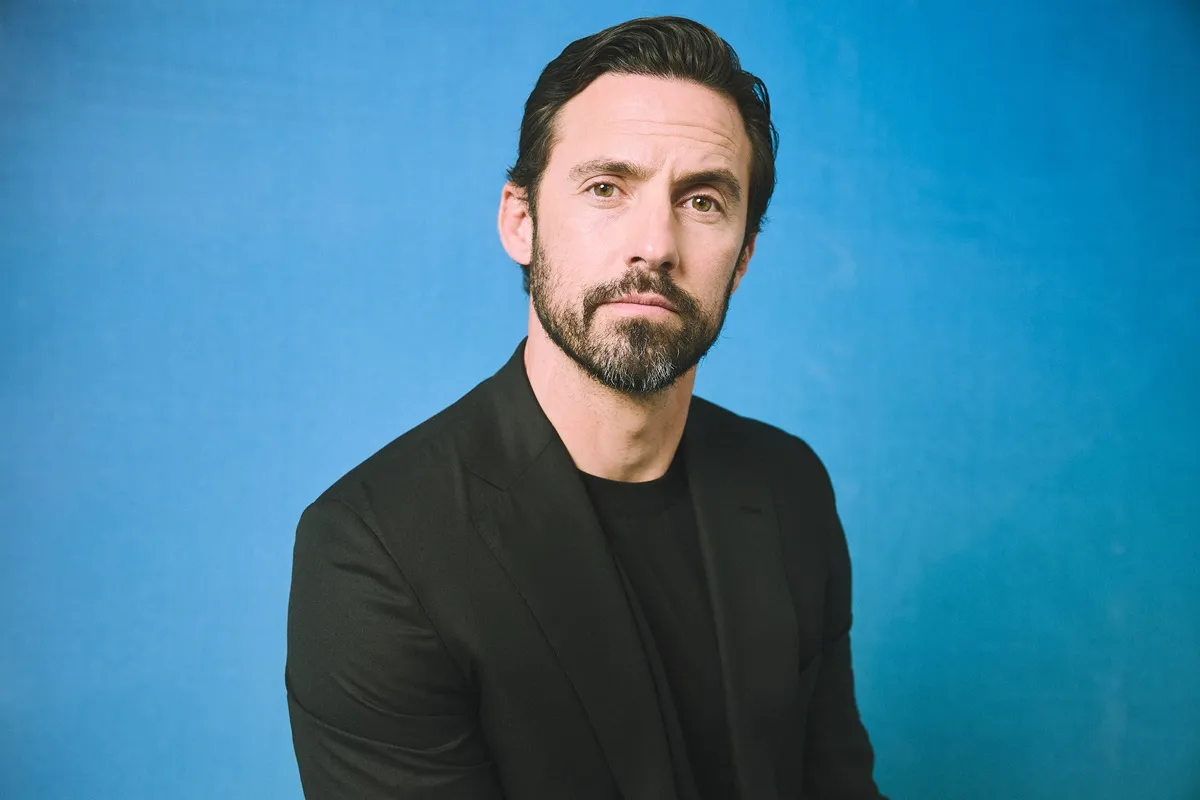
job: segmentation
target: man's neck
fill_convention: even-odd
[[[588,374],[547,337],[531,309],[529,334],[524,355],[525,367],[534,395],[579,469],[591,475],[620,481],[647,481],[664,476],[673,459],[685,426],[695,375],[695,367],[684,374],[669,388],[649,398],[634,398],[602,385]]]

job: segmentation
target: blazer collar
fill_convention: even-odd
[[[478,529],[525,599],[576,690],[624,798],[675,797],[668,745],[649,667],[617,568],[571,457],[535,398],[525,371],[523,340],[505,366],[481,386],[475,401],[484,405],[475,426],[461,432],[465,466],[485,483],[473,492],[472,509]],[[795,680],[796,627],[790,594],[783,571],[777,523],[770,491],[756,463],[747,456],[740,433],[726,423],[736,417],[694,397],[685,430],[689,444],[684,453],[713,608],[739,796],[772,796],[777,731],[753,712],[778,702]]]
[[[482,406],[480,413],[473,416],[475,426],[460,433],[460,446],[467,468],[497,488],[505,490],[556,440],[561,447],[561,440],[534,395],[524,365],[526,339],[523,339],[505,365],[472,393],[474,401]]]

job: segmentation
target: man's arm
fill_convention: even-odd
[[[473,693],[401,572],[374,531],[350,508],[335,500],[322,500],[305,510],[297,529],[288,620],[287,691],[294,746],[305,796],[311,800],[346,798],[365,800],[409,798],[502,798],[503,794],[476,718]]]
[[[851,621],[851,574],[849,553],[830,485],[828,489],[827,550],[829,569],[825,598],[824,632],[820,668],[810,703],[804,754],[804,796],[817,800],[882,800],[873,778],[874,753],[857,707],[851,659],[850,635]]]

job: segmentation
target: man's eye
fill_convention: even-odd
[[[616,188],[614,185],[605,183],[597,183],[592,186],[591,190],[597,197],[604,198],[611,198],[615,193]]]
[[[715,201],[711,198],[703,195],[694,196],[690,201],[693,209],[701,212],[706,213],[716,210],[717,206]]]

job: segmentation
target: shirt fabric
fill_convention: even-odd
[[[735,796],[730,740],[726,719],[721,669],[705,569],[682,455],[678,451],[672,465],[661,478],[645,482],[613,481],[580,472],[616,560],[624,570],[653,637],[652,645],[658,652],[681,728],[688,762],[701,797],[707,800]]]

